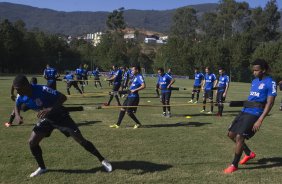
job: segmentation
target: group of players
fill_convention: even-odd
[[[29,142],[30,148],[33,155],[39,166],[37,170],[29,176],[32,177],[45,173],[47,170],[44,163],[42,155],[42,151],[39,144],[44,137],[48,137],[52,133],[53,129],[58,129],[67,136],[71,136],[76,141],[84,148],[99,159],[104,167],[108,172],[112,171],[112,166],[99,152],[92,143],[83,137],[77,126],[70,116],[68,111],[62,104],[68,99],[53,86],[53,89],[45,86],[34,84],[30,84],[25,75],[17,75],[13,82],[13,88],[17,91],[18,95],[14,111],[17,122],[21,121],[20,111],[25,109],[23,105],[28,109],[34,110],[38,112],[37,117],[40,119],[33,129]],[[228,136],[236,144],[234,159],[229,167],[224,170],[225,173],[232,173],[238,169],[238,164],[244,164],[249,160],[255,158],[256,154],[249,149],[244,140],[249,139],[260,129],[263,121],[270,111],[274,103],[275,98],[277,94],[275,81],[268,75],[268,65],[263,59],[257,59],[252,64],[252,68],[255,79],[253,80],[248,100],[243,103],[243,109],[231,124],[228,130]],[[109,127],[118,129],[126,113],[135,123],[134,129],[138,128],[142,125],[135,115],[140,100],[139,91],[145,89],[146,85],[139,66],[135,66],[125,72],[113,65],[114,75],[106,80],[112,82],[113,88],[109,101],[104,105],[109,106],[114,96],[117,100],[118,104],[121,108],[117,123]],[[208,67],[206,67],[204,76],[196,67],[195,72],[195,81],[192,94],[192,99],[189,103],[198,103],[200,90],[203,90],[203,113],[207,102],[211,103],[211,111],[208,113],[213,113],[213,90],[217,90],[217,95],[218,115],[222,117],[223,105],[229,86],[229,78],[225,73],[223,68],[218,69],[220,76],[218,80]],[[158,73],[157,88],[161,90],[161,101],[163,105],[163,115],[167,117],[171,117],[171,111],[169,103],[172,89],[172,85],[175,81],[170,73],[165,73],[163,68],[159,68]],[[129,84],[128,90],[126,90],[127,97],[122,106],[118,97],[121,93],[125,94],[123,89],[127,87],[125,84],[121,91],[122,81]],[[47,84],[51,87],[52,80],[47,76],[44,71],[44,76],[47,80]],[[124,74],[128,76],[127,80],[122,80]],[[244,158],[240,161],[240,159],[243,151],[245,154]],[[58,79],[58,75],[54,75],[54,79]],[[196,102],[194,100],[196,93]]]

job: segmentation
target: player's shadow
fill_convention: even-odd
[[[137,174],[144,174],[148,173],[159,172],[167,170],[173,167],[171,166],[173,165],[163,164],[158,164],[150,162],[144,161],[138,161],[132,160],[134,161],[121,161],[111,162],[113,169],[113,171],[118,170],[123,170],[127,171],[134,170],[139,170]],[[59,172],[71,174],[82,174],[89,173],[89,174],[98,172],[99,171],[105,172],[104,168],[100,167],[95,167],[97,168],[87,169],[89,170],[75,169],[50,169],[47,171],[52,172]]]
[[[173,117],[183,117],[190,116],[194,117],[201,116],[212,116],[216,117],[216,113],[212,114],[202,113],[198,113],[194,114],[174,114]],[[235,116],[239,114],[237,113],[231,113],[223,112],[223,116]]]
[[[70,105],[101,105],[104,103],[69,103],[67,104],[63,104],[67,106]]]
[[[182,127],[186,126],[191,127],[198,127],[210,124],[212,123],[193,122],[178,122],[180,123],[168,124],[162,124],[146,125],[142,125],[142,128],[156,128],[169,127],[167,128],[172,127]]]
[[[239,169],[264,169],[278,167],[282,167],[282,157],[272,157],[270,158],[263,158],[261,159],[256,162],[250,162],[246,164],[249,165],[257,165],[257,166],[242,168]]]
[[[80,127],[81,126],[85,126],[92,125],[97,123],[101,123],[103,121],[80,121],[82,122],[77,122],[77,126]]]

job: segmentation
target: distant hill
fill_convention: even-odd
[[[11,21],[15,21],[21,19],[25,22],[28,29],[38,28],[43,31],[50,33],[58,33],[68,35],[80,35],[86,33],[91,33],[99,31],[103,31],[107,28],[105,23],[109,12],[71,12],[53,11],[55,10],[37,8],[29,6],[2,2],[0,2],[0,20],[7,19]],[[159,11],[151,10],[125,10],[125,20],[128,26],[134,28],[149,30],[163,33],[167,33],[169,31],[175,9],[170,10]],[[217,4],[213,3],[194,5],[188,6],[197,10],[199,15],[208,12],[216,11]],[[282,25],[282,18],[281,20],[280,25]]]
[[[53,33],[59,33],[69,35],[77,35],[92,32],[103,31],[107,28],[105,23],[109,12],[71,12],[53,11],[55,10],[37,8],[29,6],[2,2],[0,2],[0,20],[7,19],[11,21],[15,21],[21,19],[25,22],[28,29],[37,28],[46,32]],[[152,10],[126,10],[124,16],[125,14],[125,20],[128,26],[131,27],[165,33],[169,31],[175,9],[171,10],[158,11]],[[209,11],[215,11],[218,4],[202,4],[198,5],[189,6],[194,8],[199,11],[199,14]]]

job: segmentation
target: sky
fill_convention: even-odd
[[[0,0],[0,2],[8,2],[13,3],[34,6],[32,7],[46,8],[61,11],[68,11],[66,12],[75,11],[111,11],[118,8],[123,7],[126,9],[152,10],[163,10],[172,9],[184,6],[197,4],[208,3],[218,3],[218,0],[4,0]],[[246,0],[252,8],[260,6],[264,7],[268,0]],[[279,8],[280,9],[282,8],[282,4],[281,0],[277,0]],[[236,0],[239,2],[240,0]]]

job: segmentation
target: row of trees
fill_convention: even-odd
[[[151,52],[145,52],[144,44],[137,40],[125,40],[123,37],[123,31],[127,26],[124,21],[123,8],[116,10],[109,14],[107,21],[108,31],[102,36],[101,43],[96,47],[83,40],[74,40],[68,44],[66,40],[57,35],[46,34],[37,30],[27,31],[23,22],[19,21],[12,23],[5,19],[0,25],[0,72],[12,73],[19,72],[27,72],[40,73],[47,63],[53,64],[60,70],[73,69],[82,63],[86,63],[92,67],[97,66],[107,71],[112,64],[131,66],[129,65],[140,65],[148,72],[153,72],[156,68],[161,66],[166,68],[170,67],[175,74],[186,75],[192,76],[194,67],[204,68],[204,66],[210,66],[215,70],[220,66],[224,66],[231,76],[233,81],[250,81],[251,76],[249,70],[250,62],[256,58],[263,58],[267,60],[273,69],[273,75],[278,78],[282,76],[282,39],[278,29],[280,16],[277,6],[276,0],[269,0],[264,9],[260,7],[251,10],[247,2],[237,2],[234,0],[220,0],[217,12],[215,12],[198,15],[197,11],[191,8],[186,7],[178,9],[173,18],[173,24],[170,31],[168,43],[159,48],[155,47]]]
[[[177,10],[174,17],[168,44],[164,46],[158,51],[155,64],[157,66],[164,66],[171,67],[175,73],[192,75],[194,66],[200,67],[209,66],[215,70],[220,66],[225,67],[234,81],[250,81],[251,75],[249,68],[251,62],[256,58],[262,58],[267,60],[273,69],[273,75],[278,78],[282,76],[282,40],[278,29],[280,16],[278,10],[276,0],[269,0],[264,9],[260,7],[253,9],[250,8],[248,3],[244,2],[237,2],[234,0],[220,0],[217,12],[206,13],[199,17],[194,9],[185,7]]]

